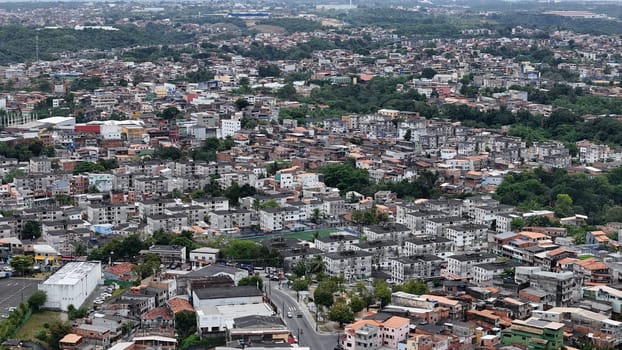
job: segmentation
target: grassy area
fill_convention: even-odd
[[[29,320],[20,328],[15,337],[15,338],[20,339],[38,341],[35,337],[39,330],[44,329],[44,324],[53,322],[55,320],[61,320],[61,312],[49,311],[41,311],[43,312],[33,313]]]
[[[260,241],[266,239],[278,237],[289,238],[295,238],[303,240],[309,241],[313,240],[314,233],[317,232],[319,233],[319,237],[328,237],[331,233],[338,232],[340,229],[331,228],[329,229],[314,230],[312,231],[298,232],[282,234],[274,235],[267,235],[259,236],[251,238],[248,238],[248,240],[256,241]]]
[[[112,293],[112,297],[116,297],[124,293],[127,289],[128,288],[121,288],[114,290]]]

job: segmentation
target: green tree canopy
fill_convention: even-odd
[[[21,238],[24,239],[33,239],[33,238],[37,239],[41,237],[42,233],[41,223],[39,221],[35,221],[31,220],[32,221],[28,221],[23,225],[21,234]]]
[[[314,300],[316,304],[321,305],[328,307],[332,306],[334,301],[333,297],[333,293],[334,293],[338,290],[337,286],[335,282],[330,280],[320,281],[314,292]]]
[[[252,286],[256,287],[261,290],[262,290],[263,286],[263,280],[260,276],[254,275],[250,276],[248,276],[243,278],[238,282],[238,286]]]
[[[337,303],[331,306],[329,312],[328,316],[331,321],[338,322],[342,326],[347,323],[354,321],[354,315],[350,307],[347,303],[343,302],[341,303]]]
[[[47,294],[45,291],[37,290],[27,299],[27,302],[29,306],[33,311],[37,311],[44,305],[47,300]]]
[[[196,322],[196,315],[194,312],[186,311],[181,311],[175,315],[175,328],[179,339],[183,340],[196,333],[197,329]]]
[[[11,258],[10,263],[11,267],[19,274],[22,275],[26,273],[31,271],[34,263],[32,257],[28,256],[20,255],[16,255]]]

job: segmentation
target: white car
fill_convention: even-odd
[[[100,305],[104,303],[104,301],[99,299],[97,299],[93,302],[95,303],[93,304]]]
[[[11,307],[7,310],[10,312],[14,311],[18,308],[16,307]]]
[[[101,293],[101,297],[106,298],[110,297],[113,295],[109,293]]]

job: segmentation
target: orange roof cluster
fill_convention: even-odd
[[[135,265],[131,263],[127,262],[122,262],[122,263],[114,265],[105,269],[105,273],[106,272],[116,275],[122,275],[131,273]]]
[[[168,300],[167,303],[173,313],[176,314],[183,311],[195,312],[195,311],[193,307],[187,299],[177,297]]]
[[[363,319],[355,322],[347,326],[346,327],[345,331],[349,333],[354,334],[357,330],[366,325],[374,326],[379,328],[383,327],[390,328],[399,328],[410,324],[410,320],[407,318],[396,316],[392,316],[384,322],[379,321],[371,319]]]
[[[172,320],[173,316],[166,308],[162,307],[157,307],[144,314],[142,317],[144,319],[148,319],[150,320],[160,318],[164,320]]]
[[[598,270],[609,269],[608,265],[601,261],[595,258],[587,258],[589,259],[575,261],[575,264],[580,266],[588,270]]]
[[[561,247],[554,249],[547,252],[546,255],[550,257],[565,253],[575,253],[573,250],[569,249],[566,247]]]

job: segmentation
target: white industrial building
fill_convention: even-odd
[[[38,289],[47,293],[47,300],[43,307],[66,311],[69,305],[79,308],[95,289],[102,278],[102,273],[101,262],[89,261],[91,262],[71,262],[67,263],[60,269],[46,280],[38,285]]]

